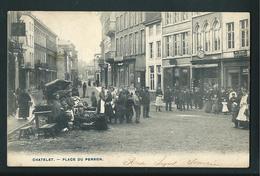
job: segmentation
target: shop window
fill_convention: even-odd
[[[227,48],[230,49],[234,48],[234,22],[230,22],[232,23],[227,23]]]
[[[154,90],[154,66],[150,66],[150,90]]]
[[[249,38],[248,33],[248,21],[246,18],[245,20],[241,20],[240,23],[240,33],[241,47],[247,47],[248,45],[248,36]]]

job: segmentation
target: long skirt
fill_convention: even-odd
[[[247,105],[242,105],[239,110],[238,117],[237,115],[237,120],[242,121],[249,121],[248,117],[245,115],[245,112],[247,108]]]
[[[29,113],[30,107],[26,105],[21,105],[19,108],[19,117],[21,117],[25,118],[29,117]]]
[[[206,113],[210,113],[212,110],[212,102],[208,100],[207,102],[206,100],[206,104],[205,111]]]
[[[155,105],[158,106],[163,106],[162,96],[160,95],[161,96],[156,96],[156,100]]]

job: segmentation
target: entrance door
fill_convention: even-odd
[[[230,76],[229,83],[230,83],[229,86],[233,88],[237,88],[235,87],[239,86],[239,73],[229,73],[229,78]]]

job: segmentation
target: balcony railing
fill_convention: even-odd
[[[117,52],[113,51],[108,51],[110,52],[105,53],[105,61],[110,61],[114,60],[115,56],[115,53]]]
[[[105,28],[104,26],[105,33],[106,35],[111,37],[111,36],[115,35],[116,28],[116,24],[115,21],[112,21],[108,19],[105,23]]]

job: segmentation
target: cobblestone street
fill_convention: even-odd
[[[151,112],[152,118],[141,118],[141,123],[139,124],[131,123],[133,124],[110,124],[108,130],[101,132],[92,130],[88,131],[76,130],[70,131],[64,134],[60,134],[56,139],[42,139],[18,140],[14,137],[8,141],[8,150],[13,151],[50,152],[149,152],[176,151],[185,152],[206,151],[226,153],[227,152],[249,152],[249,131],[240,129],[233,128],[230,115],[219,115],[209,114],[196,110],[181,112],[175,109],[171,112],[155,112],[155,107],[152,105]],[[93,89],[88,90],[92,91]]]

